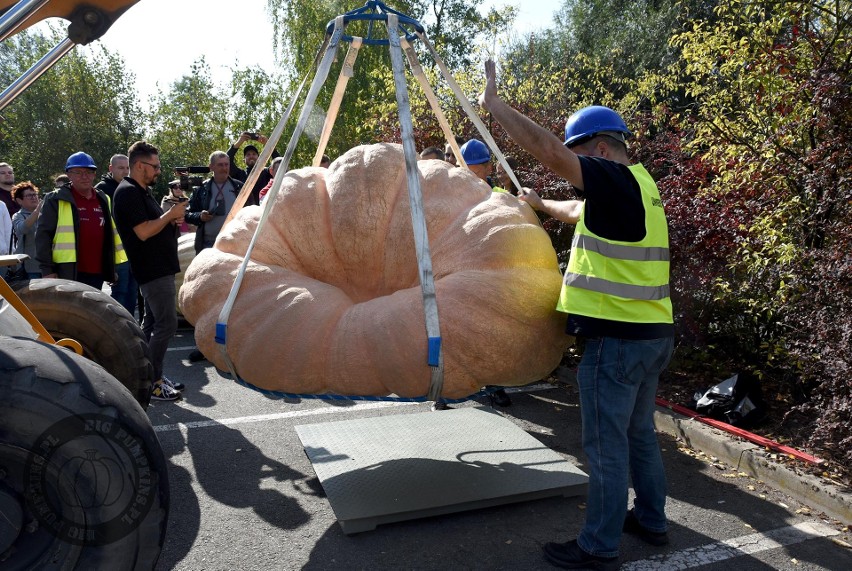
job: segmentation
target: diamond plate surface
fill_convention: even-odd
[[[346,534],[373,529],[377,524],[405,520],[550,496],[571,496],[585,494],[588,478],[584,473],[504,417],[482,408],[463,408],[444,411],[368,418],[299,426],[295,428],[335,514]]]

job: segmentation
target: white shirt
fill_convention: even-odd
[[[5,255],[10,253],[10,247],[12,232],[12,227],[11,218],[5,203],[0,201],[0,255]]]

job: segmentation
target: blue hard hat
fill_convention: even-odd
[[[590,106],[579,110],[570,116],[565,125],[565,146],[570,147],[582,143],[599,133],[606,132],[607,134],[620,133],[622,141],[632,136],[623,119],[613,110],[604,106]]]
[[[66,173],[70,168],[81,168],[98,169],[93,158],[85,152],[76,152],[68,157],[65,168]]]
[[[465,163],[469,165],[482,164],[491,161],[491,153],[487,146],[481,141],[477,139],[472,139],[463,144],[460,150]]]

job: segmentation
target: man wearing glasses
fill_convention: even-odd
[[[135,275],[145,302],[145,312],[142,327],[148,341],[156,380],[152,389],[151,399],[169,401],[180,398],[179,390],[183,388],[183,383],[173,382],[163,375],[163,362],[168,345],[177,328],[174,276],[180,269],[177,251],[178,226],[183,221],[187,202],[177,203],[165,213],[147,188],[157,181],[161,173],[158,149],[145,141],[137,141],[128,150],[130,173],[117,187],[115,195],[115,216],[116,224],[126,247],[133,274]]]
[[[36,229],[36,255],[42,274],[46,278],[59,278],[79,281],[100,290],[104,282],[115,283],[115,265],[127,261],[120,238],[115,230],[108,197],[93,186],[97,168],[92,157],[84,152],[76,152],[67,159],[65,170],[71,182],[46,195]]]

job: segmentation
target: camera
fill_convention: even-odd
[[[184,196],[181,197],[169,196],[165,198],[165,201],[171,203],[176,204],[186,202],[190,199]]]
[[[226,216],[226,210],[225,203],[224,199],[218,199],[216,202],[215,207],[211,213],[215,216]]]
[[[258,138],[258,134],[254,132],[247,132],[246,135],[252,140],[257,140]]]
[[[180,180],[180,188],[185,191],[193,190],[201,186],[204,181],[204,176],[199,176],[210,172],[209,166],[177,166],[173,170]]]

